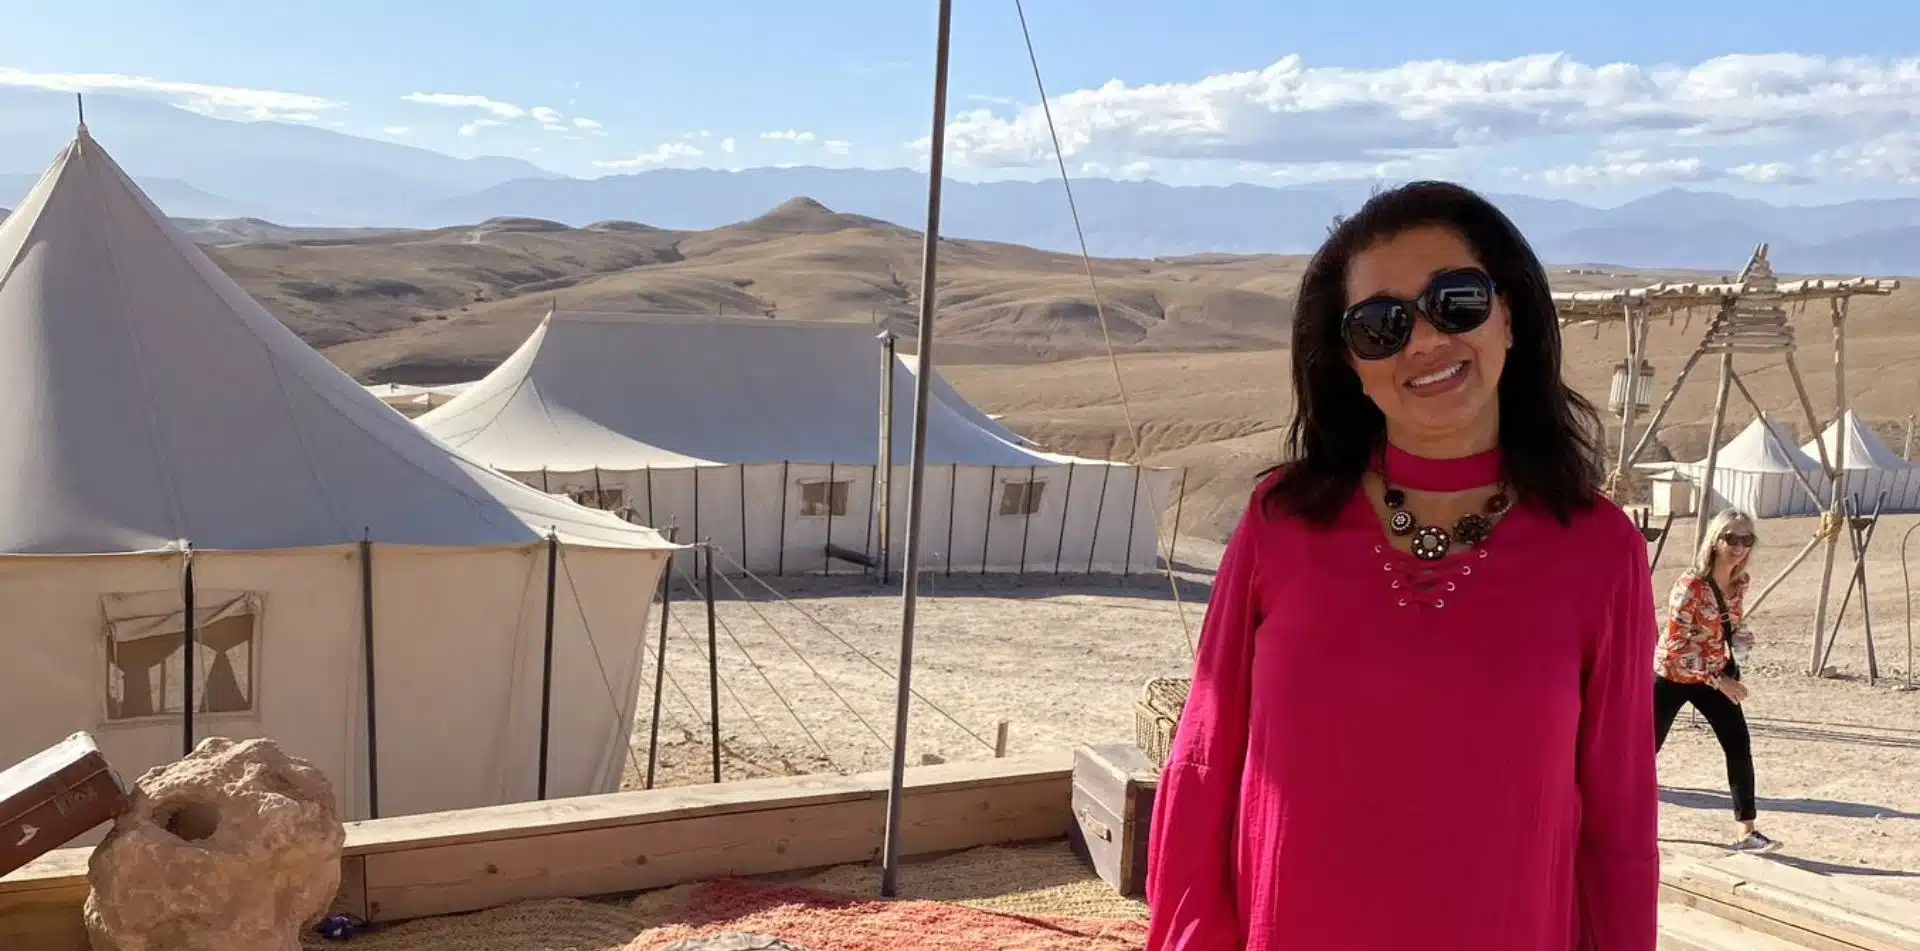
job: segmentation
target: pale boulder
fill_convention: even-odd
[[[333,788],[317,767],[284,752],[271,739],[235,740],[208,737],[186,758],[148,771],[136,781],[129,807],[94,851],[88,866],[92,890],[85,904],[85,923],[95,951],[298,951],[301,933],[322,918],[339,890],[344,833]]]

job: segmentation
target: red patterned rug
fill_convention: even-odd
[[[626,951],[658,951],[678,941],[741,932],[773,937],[815,951],[1137,951],[1145,945],[1146,926],[1139,922],[1000,914],[933,901],[862,899],[801,888],[764,886],[737,879],[723,879],[700,884],[672,925],[653,929],[627,946]]]

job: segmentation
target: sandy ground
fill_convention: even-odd
[[[1176,555],[1185,623],[1166,575],[1002,578],[936,574],[924,581],[917,623],[909,761],[991,757],[998,722],[1009,723],[1009,751],[1018,754],[1132,737],[1132,706],[1149,677],[1185,675],[1189,665],[1187,630],[1197,633],[1219,545],[1182,537]],[[1920,692],[1901,691],[1908,658],[1899,544],[1920,516],[1884,519],[1874,542],[1867,576],[1882,680],[1868,686],[1859,599],[1850,603],[1824,679],[1805,675],[1822,558],[1817,552],[1767,598],[1751,623],[1760,639],[1747,662],[1764,830],[1783,843],[1781,859],[1920,900]],[[900,605],[897,588],[863,579],[786,578],[721,582],[717,608],[723,777],[731,779],[779,773],[885,769],[892,736]],[[705,610],[682,589],[676,592],[660,738],[659,785],[710,782]],[[1733,833],[1722,758],[1705,723],[1684,712],[1661,758],[1663,841],[1674,852],[1716,851]],[[1755,578],[1769,581],[1812,534],[1813,519],[1765,521]],[[1684,560],[1692,523],[1679,520],[1655,571],[1661,595]],[[648,730],[642,725],[628,782],[638,786],[647,756]],[[1851,564],[1842,542],[1836,600]],[[1920,530],[1911,557],[1920,577]]]

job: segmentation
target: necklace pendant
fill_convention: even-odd
[[[1444,557],[1450,548],[1452,539],[1446,530],[1435,526],[1420,526],[1413,536],[1411,547],[1412,554],[1423,561],[1437,561]]]
[[[1411,513],[1403,509],[1398,509],[1393,512],[1390,519],[1390,528],[1395,537],[1403,537],[1409,534],[1416,528],[1416,521]]]
[[[1491,535],[1492,524],[1487,518],[1476,514],[1468,514],[1458,520],[1453,530],[1453,536],[1462,543],[1471,547],[1482,543]]]

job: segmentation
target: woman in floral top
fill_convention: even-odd
[[[1655,652],[1655,750],[1661,748],[1680,709],[1689,703],[1707,719],[1725,755],[1733,809],[1741,834],[1732,847],[1746,852],[1772,849],[1776,843],[1756,829],[1756,787],[1749,728],[1741,706],[1749,694],[1731,649],[1747,646],[1752,638],[1742,625],[1745,594],[1749,585],[1748,565],[1756,540],[1752,517],[1737,509],[1725,509],[1712,518],[1692,566],[1677,579],[1669,597],[1669,617]]]

